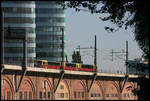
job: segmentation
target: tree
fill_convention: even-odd
[[[72,62],[75,63],[82,63],[81,56],[79,51],[75,52],[74,50],[72,57]]]
[[[101,16],[99,18],[103,21],[111,21],[112,23],[117,25],[117,27],[115,28],[105,26],[105,30],[107,30],[109,32],[115,32],[124,27],[126,30],[129,27],[133,28],[134,32],[135,39],[137,42],[140,48],[142,49],[143,53],[149,56],[149,40],[148,33],[150,32],[149,29],[149,22],[150,22],[148,18],[149,3],[141,1],[136,0],[134,1],[123,0],[113,1],[107,0],[109,1],[75,1],[57,2],[60,3],[65,8],[74,8],[77,12],[80,11],[88,11],[92,14],[97,13]]]
[[[109,31],[110,32],[115,32],[124,27],[126,30],[129,27],[133,28],[134,36],[136,41],[143,52],[146,56],[147,57],[148,57],[150,56],[149,53],[149,36],[148,36],[150,32],[149,29],[149,7],[149,3],[145,1],[140,1],[136,0],[132,1],[124,0],[113,1],[107,0],[109,1],[75,1],[57,2],[59,3],[65,8],[74,8],[77,12],[80,11],[88,11],[92,14],[97,13],[101,16],[99,18],[103,21],[111,21],[112,23],[117,25],[117,27],[115,28],[105,26],[105,30]],[[147,79],[144,84],[146,85],[139,85],[143,88],[142,89],[134,93],[137,94],[139,97],[139,99],[148,99],[148,93],[143,92],[150,86],[147,85]],[[139,80],[140,82],[143,80]],[[149,58],[148,58],[148,62],[149,60]],[[142,92],[142,96],[141,94]]]

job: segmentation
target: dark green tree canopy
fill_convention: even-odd
[[[113,32],[117,31],[121,28],[124,27],[122,28],[128,29],[128,27],[132,27],[134,31],[135,40],[136,40],[140,48],[142,49],[143,53],[149,56],[149,39],[148,35],[149,31],[149,18],[148,20],[149,12],[149,3],[145,1],[139,1],[137,0],[133,1],[123,0],[113,1],[107,0],[109,1],[72,1],[58,2],[65,8],[74,8],[77,12],[80,11],[87,11],[91,13],[92,14],[96,13],[99,14],[99,18],[103,21],[109,21],[118,26],[114,28],[106,26],[105,29],[106,30],[109,32]]]
[[[72,57],[72,62],[75,63],[82,63],[81,56],[79,51],[74,51]]]
[[[114,32],[120,30],[118,29],[123,28],[128,29],[128,27],[134,28],[132,29],[135,31],[133,31],[135,39],[141,49],[146,56],[147,57],[150,57],[149,52],[149,32],[150,34],[149,27],[149,7],[150,7],[148,2],[146,1],[135,0],[133,1],[123,0],[113,1],[108,0],[104,1],[74,1],[58,2],[65,8],[73,8],[77,11],[88,11],[92,14],[95,13],[99,14],[99,18],[103,21],[109,21],[118,26],[114,28],[106,26],[105,29],[106,30],[110,32]],[[148,99],[148,93],[145,93],[149,86],[147,85],[141,85],[144,83],[140,83],[141,87],[142,87],[141,90],[135,90],[134,88],[133,92],[134,94],[139,96],[139,99]],[[147,80],[144,84],[148,84]],[[142,81],[144,80],[140,80],[138,81]],[[148,59],[149,62],[149,58]]]

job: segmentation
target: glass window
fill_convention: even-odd
[[[126,93],[123,94],[124,98],[126,98]]]
[[[64,89],[64,85],[62,85],[61,84],[60,89]]]
[[[32,92],[29,92],[29,100],[32,100]]]
[[[40,99],[42,99],[42,92],[40,92]]]
[[[10,91],[7,91],[7,100],[10,100],[11,96],[11,95]]]
[[[91,97],[93,97],[93,93],[91,93]]]
[[[110,91],[113,91],[113,87],[112,88],[111,86]]]
[[[68,97],[68,93],[65,93],[65,97],[67,98]]]
[[[130,98],[130,96],[131,95],[127,94],[127,97]]]
[[[17,8],[15,7],[13,7],[13,12],[16,12],[17,10]]]
[[[22,100],[22,92],[19,92],[19,99]]]
[[[48,92],[48,97],[50,100],[50,92]]]
[[[25,17],[27,18],[23,17],[18,18],[16,17],[8,17],[10,18],[7,17],[3,19],[6,21],[4,22],[9,23],[28,23],[33,24],[34,23],[34,19],[32,18]],[[12,19],[13,19],[13,20],[12,21]]]
[[[84,92],[82,92],[82,98],[84,98]]]
[[[76,98],[76,92],[74,92],[74,98]]]
[[[48,88],[47,87],[47,83],[45,79],[44,81],[44,89]]]
[[[109,97],[113,98],[114,96],[114,94],[110,94]]]
[[[46,92],[44,92],[44,97],[46,100]]]
[[[37,8],[36,13],[49,13],[53,14],[58,13],[64,13],[64,10],[60,8],[46,8],[48,9],[42,8]]]
[[[24,100],[28,99],[27,98],[27,92],[24,92]]]
[[[63,98],[64,98],[64,93],[60,93],[60,97]]]
[[[109,98],[109,94],[104,95]]]
[[[132,93],[129,95],[132,97],[134,97],[134,94]]]
[[[100,97],[100,93],[99,92],[97,96]]]
[[[80,99],[80,92],[78,92],[78,96]]]
[[[11,7],[6,7],[2,10],[4,10],[4,12],[13,13],[33,13],[32,8],[28,8],[18,7],[17,8]]]
[[[113,96],[118,97],[118,95],[116,94]]]
[[[95,92],[94,94],[93,94],[95,98],[96,96]]]
[[[37,22],[53,22],[54,23],[55,22],[60,23],[65,21],[66,20],[62,17],[53,18],[55,17],[51,18],[49,17],[45,18],[47,17],[39,17],[41,18],[37,18],[36,21]]]
[[[35,39],[33,38],[28,38],[27,41],[29,43],[35,43]]]
[[[59,98],[60,98],[60,93],[56,93],[56,97]]]
[[[23,48],[21,47],[8,47],[10,48],[5,48],[5,52],[8,53],[23,53]],[[27,53],[33,53],[35,50],[35,48],[28,47],[27,51],[29,52]]]

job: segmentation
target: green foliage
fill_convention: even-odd
[[[72,57],[72,62],[75,63],[82,63],[81,56],[79,51],[75,52],[74,50]]]
[[[150,32],[149,29],[149,3],[145,1],[140,0],[142,1],[135,0],[133,1],[123,0],[113,1],[108,0],[104,1],[71,1],[61,2],[64,8],[74,8],[77,12],[80,11],[87,11],[91,13],[91,14],[96,13],[100,15],[99,19],[100,18],[103,21],[109,21],[118,26],[115,28],[105,26],[105,30],[106,30],[109,32],[115,32],[124,27],[125,29],[129,29],[127,28],[130,27],[134,29],[134,33],[135,39],[145,55],[147,55],[144,57],[148,58],[149,56],[149,36],[148,36]],[[133,92],[136,95],[138,95],[139,99],[147,99],[149,94],[144,92],[147,91],[149,86],[148,87],[147,79],[143,84],[143,80],[142,78],[142,83],[140,83],[141,89],[139,90],[134,89]],[[108,16],[103,16],[106,15]],[[146,85],[141,85],[144,84]]]
[[[97,13],[101,16],[99,18],[103,21],[109,21],[118,26],[115,28],[110,27],[106,26],[105,29],[106,30],[109,32],[115,32],[119,30],[119,29],[123,27],[126,29],[128,29],[128,27],[132,27],[134,29],[134,33],[135,39],[137,42],[139,46],[143,51],[143,53],[149,56],[149,41],[148,37],[149,29],[149,18],[148,20],[149,7],[148,3],[145,1],[136,1],[138,0],[133,1],[123,0],[113,1],[107,0],[109,1],[69,1],[63,2],[57,1],[65,8],[73,8],[77,11],[89,11],[92,15],[93,13]],[[106,15],[108,16],[103,16]]]

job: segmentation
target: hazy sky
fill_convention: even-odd
[[[114,56],[114,61],[111,61],[111,52],[112,48],[115,52],[121,52],[123,48],[125,51],[126,47],[126,41],[128,41],[129,51],[129,59],[139,58],[142,54],[142,52],[139,48],[135,40],[134,39],[134,35],[132,31],[132,29],[124,30],[123,28],[118,31],[114,33],[109,33],[103,28],[106,26],[110,26],[115,27],[115,25],[109,22],[104,22],[99,19],[99,15],[97,14],[91,14],[88,12],[82,12],[84,11],[79,12],[75,12],[75,10],[70,8],[69,7],[66,11],[66,36],[66,51],[68,56],[68,60],[71,61],[72,57],[71,56],[74,50],[78,50],[76,49],[79,44],[81,48],[84,47],[90,47],[90,46],[94,47],[94,35],[97,35],[97,46],[98,50],[97,55],[98,61],[97,59],[98,69],[106,72],[115,72],[118,70],[124,72],[125,72],[125,67],[124,62],[125,56],[120,56],[120,58],[119,58],[116,56]],[[94,54],[94,50],[81,50],[81,54],[83,62],[87,64],[93,64],[93,63],[94,57],[93,59]],[[121,55],[126,55],[124,54],[118,54]],[[119,59],[122,58],[124,59]]]

